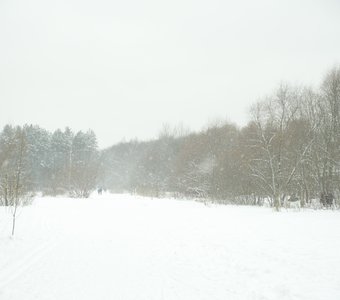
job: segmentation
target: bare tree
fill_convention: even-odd
[[[12,148],[13,151],[7,155],[5,164],[2,165],[2,173],[3,175],[1,179],[2,191],[2,195],[5,200],[5,206],[9,207],[12,218],[12,229],[11,234],[14,235],[15,231],[17,215],[19,207],[30,203],[30,201],[33,195],[30,191],[30,182],[25,167],[27,151],[26,137],[24,129],[17,127],[11,138],[10,144],[16,146]]]
[[[303,122],[298,119],[298,112],[300,95],[298,89],[293,89],[285,85],[281,85],[275,95],[262,102],[257,103],[252,109],[253,123],[256,129],[253,137],[250,141],[250,145],[254,150],[254,156],[247,162],[252,175],[266,193],[271,196],[275,209],[279,210],[282,202],[289,191],[288,187],[292,184],[294,177],[298,174],[298,169],[306,156],[314,140],[311,134],[312,130],[309,126],[305,126],[304,139],[300,140],[298,145],[291,146],[292,136],[297,132],[292,128],[299,128]],[[299,126],[296,125],[299,121]]]
[[[326,76],[321,87],[320,104],[319,106],[320,110],[320,117],[322,121],[321,132],[322,139],[321,148],[322,159],[321,161],[322,171],[320,175],[320,179],[323,193],[330,193],[336,189],[339,190],[340,164],[340,67],[334,67]]]

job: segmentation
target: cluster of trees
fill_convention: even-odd
[[[54,195],[67,193],[72,196],[87,197],[96,185],[98,167],[97,163],[99,155],[96,137],[93,131],[84,132],[80,131],[75,134],[68,128],[63,131],[59,129],[52,133],[38,126],[28,125],[14,127],[10,125],[6,125],[0,133],[0,205],[7,206],[16,206],[21,201],[25,201],[37,192],[41,192],[46,195]]]
[[[170,130],[167,126],[156,140],[145,142],[132,141],[127,143],[121,143],[103,151],[100,158],[101,170],[100,183],[115,191],[127,191],[154,196],[168,193],[187,196],[209,198],[213,201],[227,201],[236,203],[259,204],[265,199],[278,210],[287,197],[293,195],[300,197],[302,204],[309,203],[312,198],[319,198],[321,193],[339,199],[340,187],[340,68],[334,67],[325,77],[320,87],[316,90],[306,87],[295,87],[282,83],[275,92],[251,106],[251,120],[243,129],[229,123],[217,124],[197,133],[183,134],[182,130]]]
[[[293,87],[282,83],[274,93],[251,106],[251,120],[243,129],[229,123],[215,124],[197,133],[190,133],[181,127],[173,129],[166,125],[157,139],[150,141],[133,141],[121,143],[98,152],[96,137],[92,131],[74,133],[68,128],[51,133],[37,126],[14,127],[6,125],[0,134],[0,205],[11,206],[38,190],[50,195],[65,194],[78,197],[87,197],[97,185],[115,192],[129,192],[158,197],[167,193],[176,196],[200,197],[220,202],[224,201],[247,204],[259,204],[265,199],[278,209],[288,196],[298,196],[304,203],[309,203],[311,199],[320,197],[320,193],[339,199],[340,189],[340,67],[335,67],[327,73],[320,87],[316,90],[305,87]]]

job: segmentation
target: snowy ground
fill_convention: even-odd
[[[134,197],[126,195],[104,195],[86,199],[44,198],[36,200],[31,207],[23,208],[17,224],[17,230],[15,239],[9,238],[10,228],[9,215],[0,207],[0,299],[47,300],[93,299],[128,300],[133,299],[220,300],[247,299],[315,299],[340,300],[340,211],[295,211],[276,213],[267,208],[224,206],[206,206],[197,202]]]

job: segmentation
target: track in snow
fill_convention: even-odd
[[[124,195],[106,195],[90,199],[38,199],[33,206],[24,210],[18,223],[17,236],[13,241],[0,236],[0,292],[1,300],[18,299],[68,299],[177,299],[269,299],[340,299],[340,231],[340,213],[332,211],[311,211],[274,213],[269,209],[249,207],[221,206],[208,207],[196,202],[143,198]]]

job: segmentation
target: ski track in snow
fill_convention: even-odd
[[[340,299],[340,213],[336,211],[285,211],[277,213],[265,208],[225,206],[206,206],[198,202],[143,198],[124,195],[107,195],[90,199],[44,198],[37,199],[32,207],[24,208],[18,221],[16,236],[11,240],[0,228],[0,300],[92,299],[201,300],[249,299],[262,300],[288,299],[297,300]],[[0,217],[6,216],[5,211],[0,211]],[[4,227],[3,217],[0,225]]]
[[[41,245],[32,249],[26,254],[22,257],[19,257],[17,261],[9,265],[1,266],[0,283],[0,296],[2,291],[7,285],[11,283],[31,269],[49,253],[55,248],[55,243],[46,243],[43,245]]]

